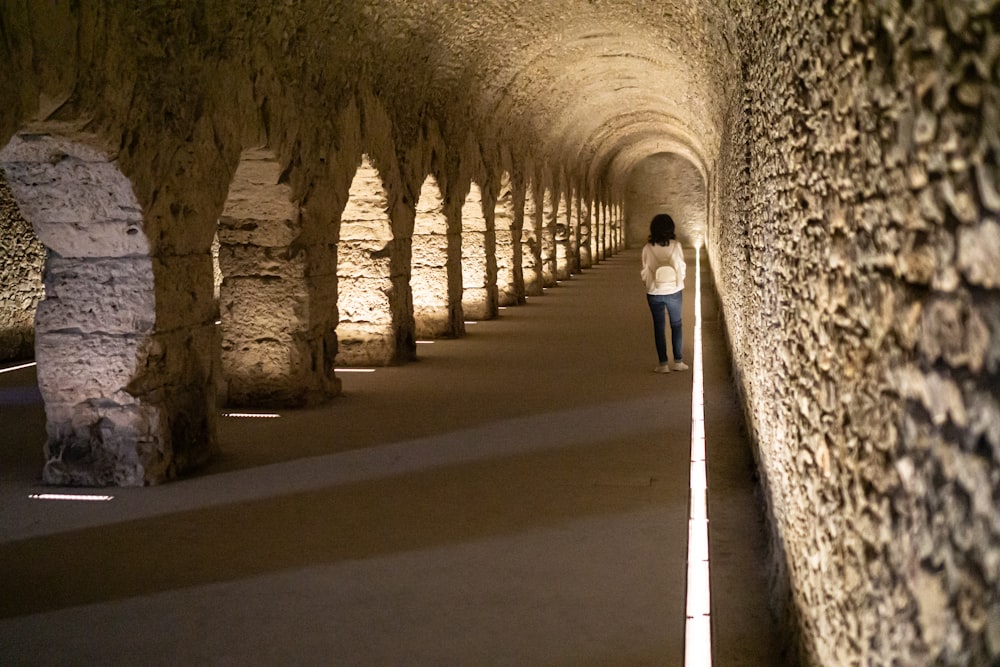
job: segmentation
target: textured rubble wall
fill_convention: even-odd
[[[38,302],[44,295],[42,273],[46,251],[28,223],[21,215],[12,197],[2,171],[0,171],[0,362],[33,357],[34,329],[33,321]]]
[[[1000,201],[997,166],[1000,153],[1000,2],[862,3],[745,2],[740,34],[745,88],[730,109],[719,173],[719,206],[710,244],[738,373],[759,455],[774,530],[778,591],[801,638],[802,661],[808,664],[999,664],[1000,648]]]

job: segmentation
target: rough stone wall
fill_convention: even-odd
[[[824,665],[1000,664],[1000,201],[997,169],[1000,147],[1000,5],[995,2],[743,2],[740,10],[744,87],[731,108],[719,164],[719,209],[709,237],[736,365],[758,451],[773,527],[779,593],[799,635],[802,663]]]
[[[35,235],[30,225],[21,215],[13,199],[2,171],[0,171],[0,362],[31,358],[33,354],[34,336],[34,317],[38,302],[44,295],[42,274],[45,258],[44,247]]]

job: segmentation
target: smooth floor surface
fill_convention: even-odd
[[[196,475],[154,488],[86,490],[115,496],[106,502],[35,500],[29,494],[59,490],[38,485],[45,419],[32,368],[0,375],[0,665],[683,665],[692,371],[656,375],[652,329],[639,276],[639,251],[629,249],[491,320],[467,325],[467,337],[418,345],[418,362],[368,373],[340,372],[344,394],[321,408],[282,411],[273,419],[220,418],[221,457]],[[783,645],[767,607],[765,536],[754,484],[752,457],[734,395],[709,269],[702,265],[714,665],[780,665]],[[685,300],[685,358],[691,363],[694,319],[694,256],[692,250]]]

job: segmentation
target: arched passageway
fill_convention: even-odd
[[[479,293],[511,307],[640,243],[650,211],[669,207],[687,244],[705,249],[731,349],[733,375],[751,436],[774,556],[774,599],[797,655],[806,663],[990,664],[1000,659],[1000,533],[997,504],[1000,469],[1000,180],[1000,60],[997,2],[636,2],[629,0],[464,3],[394,0],[261,6],[84,7],[74,3],[9,2],[0,7],[0,95],[0,166],[21,215],[47,247],[46,294],[35,314],[35,349],[48,426],[45,480],[56,483],[152,485],[196,467],[215,452],[217,400],[223,376],[234,403],[314,403],[337,394],[334,364],[398,365],[417,359],[416,338],[462,337]],[[279,216],[237,210],[248,150],[263,150],[268,176],[253,195],[285,206]],[[224,278],[220,312],[213,294],[211,243],[218,229]],[[7,270],[0,303],[14,303],[33,277]],[[363,212],[358,177],[379,184],[373,210]],[[286,238],[262,242],[250,221],[286,228]],[[25,326],[4,314],[3,332]],[[253,279],[239,268],[252,256]],[[482,211],[472,210],[474,182]],[[256,308],[253,294],[274,304]]]

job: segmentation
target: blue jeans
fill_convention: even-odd
[[[665,365],[668,361],[665,334],[665,323],[664,310],[669,316],[674,362],[680,362],[683,356],[682,347],[683,338],[682,329],[682,290],[673,294],[665,295],[654,295],[646,294],[653,321],[654,337],[659,363]]]

